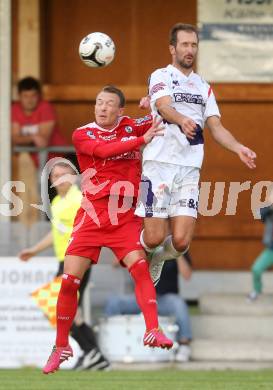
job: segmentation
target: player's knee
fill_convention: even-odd
[[[190,240],[186,237],[182,235],[180,236],[174,236],[172,240],[174,248],[179,252],[183,252],[186,251],[190,244]]]
[[[158,246],[163,242],[165,237],[164,232],[151,230],[152,231],[145,232],[145,242],[148,247],[153,248],[157,247]]]

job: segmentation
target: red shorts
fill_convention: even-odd
[[[143,250],[143,249],[139,241],[142,227],[142,219],[134,214],[134,207],[127,212],[118,214],[118,224],[113,224],[110,219],[107,208],[96,208],[95,211],[97,215],[99,224],[99,227],[91,216],[82,208],[80,208],[77,213],[74,223],[74,227],[71,236],[69,244],[66,251],[66,255],[73,255],[88,258],[94,263],[97,263],[99,258],[100,252],[102,247],[106,247],[112,250],[120,262],[128,253],[129,253],[135,250]]]

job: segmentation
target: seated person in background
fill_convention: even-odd
[[[26,77],[18,82],[17,88],[19,101],[12,104],[12,143],[15,145],[30,145],[40,147],[45,147],[49,145],[65,145],[66,141],[60,133],[57,124],[56,114],[52,105],[48,102],[42,99],[41,88],[39,81],[31,77]]]
[[[63,273],[65,252],[73,227],[74,218],[81,204],[82,196],[81,192],[77,186],[73,183],[73,176],[71,181],[60,180],[68,175],[74,175],[76,181],[76,176],[72,167],[64,162],[57,162],[52,169],[50,179],[57,191],[57,196],[53,199],[51,207],[52,221],[51,231],[37,243],[32,247],[24,249],[17,256],[23,261],[27,261],[31,258],[49,247],[54,246],[55,255],[59,262],[59,267],[56,276],[62,275]],[[88,269],[83,278],[79,290],[79,309],[76,317],[71,329],[71,336],[77,341],[83,352],[75,367],[78,370],[103,370],[109,367],[109,362],[104,357],[98,347],[95,335],[93,331],[84,321],[81,314],[82,308],[83,293],[88,283],[90,274],[90,269]]]
[[[179,346],[176,356],[176,361],[183,362],[188,361],[190,357],[190,344],[192,337],[190,321],[187,305],[179,294],[179,281],[178,277],[180,273],[185,280],[190,280],[192,272],[191,265],[191,259],[188,252],[187,252],[176,260],[164,262],[164,265],[160,281],[156,286],[158,309],[158,314],[162,316],[174,316],[176,323],[178,326],[177,341]],[[135,314],[139,314],[140,310],[138,306],[134,294],[129,295],[121,295],[111,296],[108,300],[105,307],[105,315],[108,317],[118,315]]]
[[[65,145],[68,144],[61,134],[57,125],[56,115],[53,107],[50,103],[43,100],[41,93],[41,86],[38,80],[31,77],[27,77],[20,80],[17,85],[18,95],[18,102],[13,103],[11,113],[11,118],[12,124],[11,128],[12,144],[18,146],[30,146],[43,147],[57,145]],[[19,193],[24,203],[24,208],[22,213],[19,217],[20,221],[30,224],[38,219],[38,215],[37,210],[29,206],[32,203],[39,203],[39,198],[37,188],[37,169],[39,162],[37,154],[20,153],[17,160],[13,159],[15,165],[16,179],[24,182],[26,186],[26,193]]]
[[[259,296],[262,292],[262,274],[271,267],[273,266],[273,190],[270,195],[269,200],[272,204],[269,206],[260,209],[262,223],[263,222],[265,224],[265,228],[263,238],[263,243],[265,246],[265,248],[255,261],[251,269],[252,273],[253,290],[248,296],[249,301],[255,301]]]

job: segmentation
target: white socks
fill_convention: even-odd
[[[179,252],[174,248],[172,240],[172,235],[168,235],[165,239],[162,244],[156,248],[156,254],[157,261],[163,261],[172,259],[177,258],[182,254],[186,253],[188,249],[188,248],[184,251],[183,252]],[[146,252],[150,253],[154,251],[155,249],[155,248],[151,248],[147,246],[145,242],[143,237],[144,233],[143,229],[140,235],[140,242]]]
[[[171,258],[175,258],[179,257],[181,253],[176,250],[173,245],[172,238],[172,236],[171,235],[167,236],[163,243],[163,249],[167,257],[168,255]]]
[[[188,248],[184,251],[183,252],[179,252],[174,248],[171,235],[167,236],[163,243],[163,245],[157,248],[156,252],[153,256],[152,260],[156,262],[161,262],[163,261],[175,259],[186,252],[187,252]]]

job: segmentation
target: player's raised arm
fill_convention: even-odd
[[[172,98],[173,94],[173,90],[167,73],[164,70],[160,69],[152,73],[149,82],[149,94],[151,101],[151,107],[157,111],[165,120],[171,123],[179,125],[182,129],[185,135],[190,139],[194,138],[195,134],[196,123],[190,118],[178,112],[173,106],[173,102]]]
[[[155,104],[158,111],[161,116],[166,120],[171,123],[173,123],[179,125],[182,129],[184,133],[188,138],[193,139],[196,133],[196,124],[192,119],[188,117],[183,115],[175,110],[171,105],[171,97],[169,96],[164,96],[157,99]]]
[[[111,157],[125,153],[135,149],[143,145],[148,143],[152,140],[154,136],[162,136],[164,128],[161,123],[163,121],[160,119],[153,119],[152,125],[146,133],[142,136],[124,141],[117,141],[109,143],[102,140],[93,139],[88,136],[88,131],[84,130],[78,130],[73,133],[72,139],[73,143],[78,151],[85,154],[101,158],[106,158]]]
[[[163,118],[169,122],[178,124],[183,130],[186,136],[191,139],[194,138],[195,133],[196,123],[188,117],[181,114],[176,111],[171,105],[171,96],[164,96],[157,99],[155,104],[158,111]],[[140,109],[148,109],[150,106],[151,99],[149,95],[141,98],[139,105]]]
[[[238,142],[235,138],[222,124],[218,116],[212,116],[208,118],[206,122],[212,136],[215,140],[217,142],[226,149],[236,153],[243,163],[244,163],[251,169],[256,167],[255,161],[256,157],[256,153],[247,147]]]
[[[88,131],[84,130],[78,130],[73,133],[72,140],[76,148],[79,152],[84,154],[101,158],[106,158],[118,155],[122,153],[128,152],[146,143],[143,137],[139,137],[125,141],[117,141],[109,143],[104,141],[105,140],[93,139],[87,135]]]

